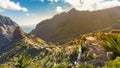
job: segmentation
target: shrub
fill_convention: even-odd
[[[86,62],[84,63],[80,63],[76,65],[76,68],[94,68],[93,65],[87,64]]]
[[[19,58],[14,58],[14,63],[13,63],[16,68],[25,68],[30,64],[29,61],[24,57],[26,56],[20,55]]]
[[[117,57],[115,60],[107,62],[104,67],[105,68],[120,68],[120,57]]]
[[[73,65],[72,64],[60,63],[61,64],[57,64],[54,68],[72,68]]]

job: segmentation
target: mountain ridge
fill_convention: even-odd
[[[95,11],[79,11],[75,9],[71,9],[70,11],[55,15],[53,18],[49,19],[46,20],[41,22],[42,23],[37,24],[36,28],[31,31],[31,32],[29,33],[34,34],[39,37],[49,42],[58,43],[64,43],[76,38],[80,35],[83,34],[95,31],[104,29],[108,27],[112,26],[117,23],[118,25],[120,22],[119,17],[120,19],[120,13],[118,12],[120,9],[120,7],[115,7],[113,8],[106,9]]]
[[[13,32],[18,25],[18,24],[13,21],[8,17],[0,15],[0,43],[1,41],[0,47],[0,49],[2,45],[3,46],[12,41],[12,36]]]

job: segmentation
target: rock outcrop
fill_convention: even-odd
[[[0,48],[12,41],[12,36],[13,32],[18,25],[8,17],[0,15]]]
[[[17,28],[16,26],[14,33],[13,31],[12,41],[16,41],[20,40],[25,37],[26,37],[26,35],[24,31],[18,26]]]

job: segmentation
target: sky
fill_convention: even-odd
[[[0,14],[6,16],[10,17],[10,18],[22,27],[24,31],[28,33],[29,32],[33,29],[34,29],[36,25],[42,21],[53,17],[54,15],[59,14],[63,12],[67,12],[72,8],[74,8],[80,11],[95,11],[104,9],[113,7],[120,6],[120,1],[118,0],[0,0]]]

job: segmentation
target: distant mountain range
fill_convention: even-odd
[[[91,11],[79,11],[75,9],[74,8],[67,12],[66,13],[64,12],[60,14],[56,15],[51,19],[46,20],[41,22],[42,23],[37,24],[36,28],[30,32],[32,33],[30,34],[33,34],[40,37],[41,38],[49,42],[58,43],[64,43],[71,40],[76,38],[80,36],[79,35],[87,33],[96,31],[101,30],[107,31],[113,29],[120,29],[120,27],[117,25],[120,25],[120,15],[119,10],[120,12],[120,7],[113,7],[115,8],[103,9],[105,10]]]

